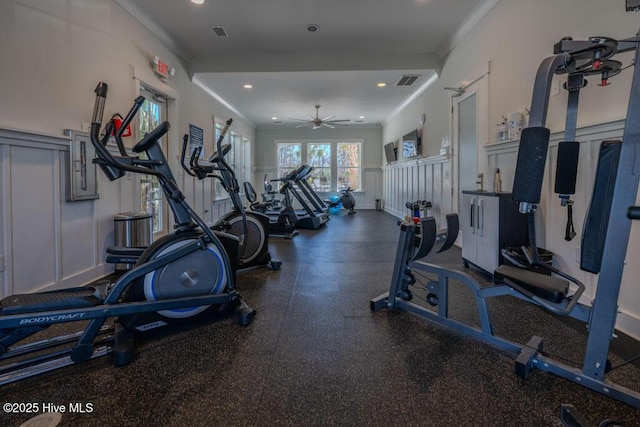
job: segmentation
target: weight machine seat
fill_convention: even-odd
[[[506,284],[519,291],[522,289],[531,294],[555,303],[560,303],[566,298],[569,288],[569,281],[560,278],[539,273],[525,269],[502,264],[494,271],[493,280],[495,284]]]
[[[8,296],[0,301],[0,315],[7,315],[76,308],[82,308],[95,306],[101,304],[102,300],[96,296],[97,290],[93,287],[78,287],[53,291],[29,294],[19,294]]]
[[[243,184],[245,192],[245,195],[250,205],[251,210],[259,212],[264,212],[273,205],[270,203],[262,203],[257,200],[257,195],[251,183],[246,180]]]

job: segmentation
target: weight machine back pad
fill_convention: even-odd
[[[596,274],[600,272],[607,229],[611,211],[611,207],[622,146],[622,141],[603,141],[600,147],[592,198],[584,223],[581,247],[581,269]]]
[[[434,217],[425,217],[420,220],[420,240],[418,244],[418,249],[410,260],[413,261],[420,259],[424,257],[431,252],[435,244],[437,236],[436,222]]]
[[[548,147],[550,136],[550,130],[544,127],[530,127],[524,129],[521,136],[514,179],[512,195],[512,199],[518,202],[525,202],[533,204],[539,203]]]
[[[580,143],[573,141],[563,141],[558,144],[557,165],[555,180],[555,193],[563,195],[568,195],[575,194],[577,176],[577,172],[579,160],[579,155]]]

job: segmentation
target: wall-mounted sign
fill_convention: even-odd
[[[189,124],[189,130],[190,148],[189,152],[191,156],[197,147],[201,147],[200,158],[204,158],[204,154],[203,139],[204,141],[203,129],[192,124]]]
[[[169,77],[175,75],[175,69],[171,67],[166,63],[161,60],[158,56],[155,56],[151,62],[152,68],[155,73],[161,77],[161,79],[166,81]]]

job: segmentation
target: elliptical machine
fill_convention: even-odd
[[[278,270],[282,264],[281,260],[272,259],[268,251],[269,219],[266,215],[255,212],[246,212],[240,196],[239,185],[233,170],[224,157],[232,149],[230,144],[221,145],[223,140],[233,120],[229,118],[216,143],[216,150],[208,160],[209,165],[203,165],[198,162],[203,147],[196,147],[190,157],[188,167],[186,163],[186,154],[189,136],[185,134],[183,138],[183,144],[181,154],[181,165],[188,174],[201,180],[208,177],[218,179],[221,183],[224,189],[229,195],[233,205],[233,209],[218,220],[211,228],[217,231],[237,236],[240,240],[240,245],[238,261],[238,269],[242,269],[265,265],[272,270]]]
[[[255,191],[251,183],[247,181],[243,183],[245,195],[250,204],[250,209],[255,212],[265,214],[269,220],[269,236],[274,237],[279,237],[287,239],[291,239],[300,233],[295,229],[298,218],[295,211],[285,199],[284,203],[277,199],[280,206],[274,209],[274,205],[268,202],[259,202]]]
[[[96,162],[111,181],[121,178],[127,172],[150,174],[157,177],[174,215],[175,231],[159,239],[146,249],[133,269],[124,274],[113,284],[107,282],[96,286],[72,288],[40,293],[11,295],[0,301],[0,362],[19,356],[31,356],[0,367],[0,384],[4,384],[111,353],[117,366],[129,363],[134,354],[136,339],[200,320],[231,309],[238,313],[240,324],[247,325],[257,313],[245,303],[235,289],[232,263],[219,238],[189,206],[177,185],[158,141],[169,129],[169,123],[165,122],[148,134],[132,148],[135,153],[146,152],[147,160],[136,157],[115,157],[105,148],[113,128],[110,122],[105,126],[104,138],[99,137],[108,87],[102,81],[97,87],[90,136],[97,155]],[[16,344],[53,324],[84,321],[84,330],[18,346]],[[144,101],[140,96],[123,122],[123,127],[128,125]],[[109,317],[116,317],[114,328],[109,328],[104,324]],[[60,350],[60,346],[70,344],[71,348]]]
[[[282,200],[276,197],[277,192],[273,188],[273,186],[268,178],[268,174],[265,173],[263,183],[264,193],[261,194],[262,199],[262,203],[269,205],[270,209],[277,211],[283,209],[285,205]]]

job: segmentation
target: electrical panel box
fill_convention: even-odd
[[[92,162],[95,157],[95,149],[92,144],[88,133],[80,132],[72,130],[65,130],[65,135],[70,137],[69,155],[66,160],[67,177],[66,184],[66,201],[77,201],[99,199],[97,184],[97,165]]]

